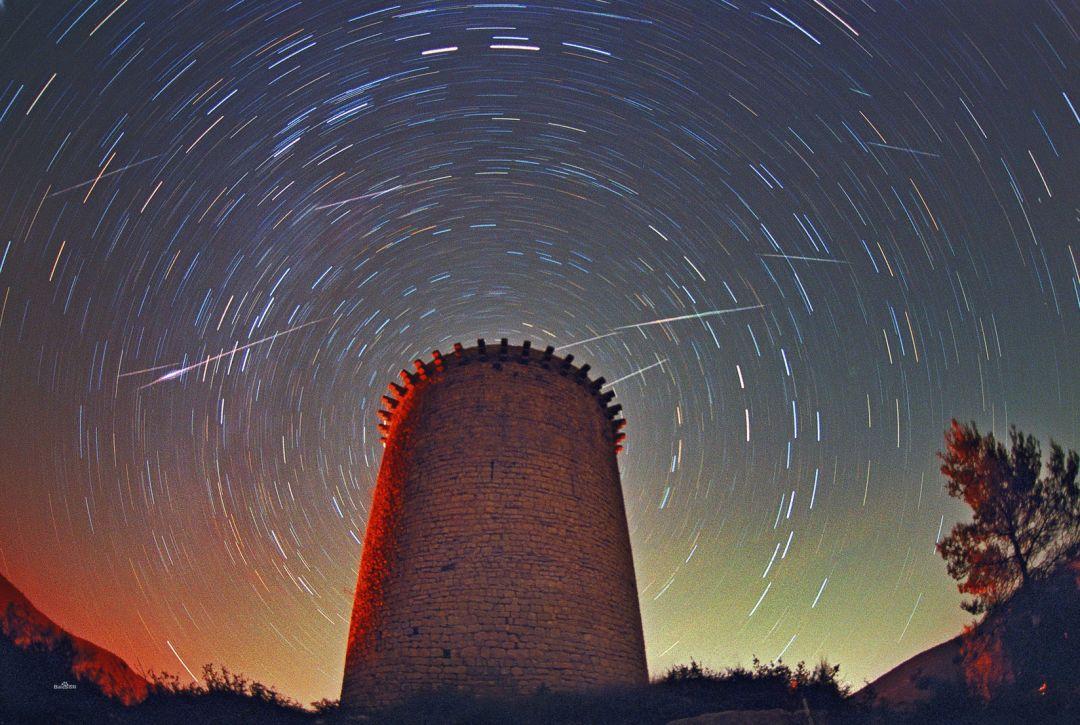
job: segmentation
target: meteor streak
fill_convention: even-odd
[[[339,206],[351,202],[361,200],[374,198],[400,190],[409,188],[420,185],[453,178],[452,176],[448,175],[404,184],[399,184],[386,189],[369,193],[327,204],[318,205],[313,208],[316,211]]]
[[[162,382],[176,379],[188,372],[205,366],[219,359],[234,355],[238,352],[292,333],[309,326],[325,321],[329,317],[325,317],[280,331],[241,346],[235,347],[230,350],[211,356],[192,364],[172,370],[142,386],[138,390],[144,389]],[[153,371],[172,366],[156,366],[122,374],[120,377],[124,377]]]
[[[606,383],[604,387],[609,387],[632,377],[643,374],[644,372],[661,365],[667,362],[667,359],[665,358],[626,375]]]
[[[126,165],[103,174],[99,176],[77,184],[52,192],[47,196],[51,197],[84,187],[102,179],[115,175],[158,158],[162,155],[158,154]]]
[[[916,155],[926,156],[936,158],[941,158],[940,154],[925,151],[912,148],[896,146],[883,143],[868,141],[863,141],[867,145],[892,150],[904,152]]]
[[[839,260],[827,258],[804,256],[777,254],[759,254],[758,257],[776,258],[805,261],[822,262],[837,264],[849,264],[849,262],[845,260]]]
[[[756,305],[714,310],[632,324],[615,327],[612,331],[586,339],[572,342],[557,347],[556,350],[564,350],[568,348],[619,334],[624,330],[632,329],[678,321],[693,319],[698,319],[737,312],[763,308],[763,304]]]
[[[569,343],[565,345],[559,346],[555,349],[560,350],[594,341],[615,335],[620,334],[618,331],[606,333],[582,340]]]
[[[634,329],[647,326],[663,324],[677,321],[693,319],[699,319],[707,317],[727,314],[736,312],[764,308],[763,304],[748,306],[715,310],[685,315],[626,325],[615,328],[615,330]]]
[[[137,370],[120,373],[117,377],[121,378],[145,373],[167,368],[171,368],[175,367],[175,364],[162,364]]]

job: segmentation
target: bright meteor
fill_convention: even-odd
[[[622,330],[632,329],[684,320],[695,319],[763,308],[763,304],[756,305],[713,310],[702,312],[625,325],[614,328],[612,331],[592,337],[568,343],[557,347],[556,350],[564,350],[571,347],[591,342],[615,335],[620,334]]]
[[[759,254],[758,257],[771,258],[777,258],[791,260],[821,262],[837,264],[849,264],[849,262],[845,260],[840,260],[828,258],[779,254]]]
[[[103,173],[98,176],[68,187],[51,192],[48,196],[51,197],[90,185],[101,179],[108,178],[114,175],[122,173],[127,170],[134,168],[153,160],[159,158],[162,154],[157,154],[126,165],[108,172]]]
[[[379,197],[393,192],[425,184],[449,179],[454,177],[448,175],[433,178],[404,184],[400,184],[381,190],[371,192],[332,203],[317,205],[312,208],[316,211],[337,207],[355,201],[378,198]]]
[[[660,360],[647,366],[641,368],[633,372],[606,383],[604,387],[609,387],[635,376],[640,375],[649,370],[662,365],[667,362],[667,357],[662,360]]]
[[[298,325],[272,334],[241,346],[237,346],[227,351],[211,356],[189,365],[174,369],[141,386],[139,390],[147,388],[160,383],[176,379],[188,372],[205,366],[219,359],[234,355],[238,352],[292,333],[326,320],[328,316]],[[120,374],[120,378],[154,371],[173,366],[167,365],[160,365]]]
[[[738,312],[764,308],[763,304],[756,305],[714,310],[673,317],[626,325],[615,328],[617,330],[632,329],[678,321],[696,319],[733,313]]]
[[[565,344],[566,345],[557,346],[556,350],[564,350],[571,347],[584,344],[615,335],[620,334],[618,331],[613,331],[582,340],[577,341]]]

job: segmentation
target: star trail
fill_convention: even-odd
[[[228,665],[305,702],[339,694],[357,561],[380,456],[376,411],[387,383],[414,358],[483,336],[568,349],[611,382],[630,425],[621,467],[652,675],[692,657],[711,666],[828,657],[856,685],[957,632],[967,619],[933,544],[964,512],[944,495],[935,455],[952,416],[1002,435],[1010,424],[1074,448],[1080,438],[1080,313],[1078,7],[1073,1],[959,3],[846,0],[735,0],[668,2],[377,3],[292,0],[0,2],[0,569],[52,618],[142,668],[188,675],[206,661]]]

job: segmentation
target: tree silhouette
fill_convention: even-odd
[[[1080,555],[1080,490],[1077,485],[1078,455],[1074,450],[1067,453],[1053,441],[1044,476],[1040,443],[1033,437],[1011,427],[1008,448],[991,434],[980,434],[974,423],[962,425],[954,419],[945,436],[946,451],[939,453],[949,495],[964,501],[972,510],[972,522],[955,524],[949,535],[938,544],[938,551],[946,561],[949,574],[959,581],[959,591],[972,597],[961,606],[973,614],[983,613],[1021,587],[1056,570],[1059,565]]]

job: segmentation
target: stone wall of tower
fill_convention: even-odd
[[[647,674],[636,584],[616,456],[622,423],[600,385],[568,360],[522,347],[510,347],[504,344],[472,348],[420,363],[387,400],[390,412],[383,414],[386,445],[365,537],[349,636],[342,692],[343,707],[362,707],[392,703],[427,690],[450,687],[485,695],[529,694],[540,688],[566,691],[645,683]]]

